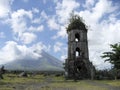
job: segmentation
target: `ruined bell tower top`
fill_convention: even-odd
[[[85,24],[82,18],[77,15],[72,15],[69,21],[70,21],[70,22],[67,28],[67,33],[72,30],[77,30],[75,29],[87,31],[86,25]]]

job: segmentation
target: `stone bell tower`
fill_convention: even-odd
[[[90,79],[91,77],[92,75],[93,77],[93,70],[92,66],[93,67],[91,62],[89,60],[88,45],[87,34],[87,30],[84,23],[80,21],[79,15],[78,17],[76,16],[73,17],[73,22],[70,23],[67,29],[68,37],[68,58],[66,60],[65,64],[65,68],[67,75],[66,77],[69,79]]]

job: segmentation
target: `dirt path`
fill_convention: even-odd
[[[103,87],[108,89],[109,90],[120,90],[120,87],[110,86],[110,85],[97,82],[89,80],[88,82],[88,80],[86,81],[85,82],[95,86]]]

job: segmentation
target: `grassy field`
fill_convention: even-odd
[[[18,75],[12,74],[5,74],[3,80],[0,80],[0,90],[120,90],[120,82],[119,80],[113,81],[115,80],[99,80],[101,81],[96,80],[90,81],[92,80],[80,80],[76,82],[75,82],[72,80],[67,80],[67,81],[61,76],[57,77],[53,75],[47,76],[41,75],[37,75],[25,77],[18,77]]]

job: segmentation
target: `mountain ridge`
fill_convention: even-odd
[[[7,70],[26,70],[26,71],[30,70],[33,71],[31,70],[36,71],[63,71],[64,70],[63,67],[63,62],[54,57],[48,53],[44,51],[42,51],[41,54],[42,57],[38,58],[40,59],[35,60],[31,59],[15,60],[11,62],[7,63],[4,65]]]

